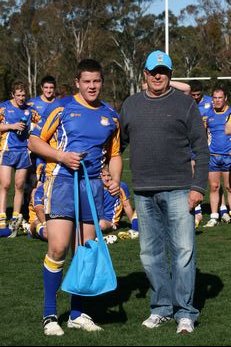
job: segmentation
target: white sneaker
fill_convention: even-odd
[[[10,221],[8,226],[12,231],[11,236],[10,234],[9,238],[13,238],[17,236],[18,232],[18,230],[21,226],[23,218],[23,215],[21,214],[19,214],[17,218],[12,218]]]
[[[131,229],[129,229],[128,231],[129,235],[130,233],[131,239],[135,239],[139,238],[139,232],[135,230]]]
[[[226,223],[230,223],[231,219],[228,213],[223,213],[223,215],[221,217],[221,221],[225,222]]]
[[[43,318],[43,322],[44,334],[48,336],[60,336],[64,335],[64,331],[63,330],[58,323],[58,320],[56,315],[51,315]]]
[[[163,323],[167,322],[167,321],[171,320],[171,318],[166,316],[162,316],[155,314],[151,314],[149,318],[145,320],[142,324],[143,325],[150,329],[157,327],[158,327]]]
[[[82,329],[89,332],[100,331],[104,330],[103,329],[95,324],[90,316],[87,315],[83,313],[80,316],[73,320],[69,317],[69,319],[67,323],[67,327],[70,328]]]
[[[206,227],[204,228],[209,227],[216,227],[214,226],[218,225],[218,220],[214,218],[212,218],[202,227]]]
[[[190,333],[192,333],[194,329],[194,323],[191,319],[187,318],[181,318],[178,323],[177,329],[177,333],[185,334]]]

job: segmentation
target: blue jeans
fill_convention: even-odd
[[[196,265],[195,264],[195,241],[194,214],[189,211],[188,204],[188,190],[172,190],[174,191],[148,192],[135,192],[134,198],[139,224],[140,254],[141,261],[151,286],[151,313],[163,316],[172,316],[177,322],[181,318],[189,318],[196,322],[199,315],[199,311],[193,307],[193,301],[195,282]]]

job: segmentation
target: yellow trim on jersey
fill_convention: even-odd
[[[60,120],[59,119],[59,113],[63,111],[64,108],[62,107],[58,107],[52,111],[49,115],[42,129],[40,137],[43,140],[47,142],[51,139],[56,130],[59,125]],[[51,145],[52,143],[53,147],[53,148],[57,148],[57,142],[53,141],[49,144]]]
[[[105,147],[106,147],[107,154],[106,154],[108,159],[110,159],[112,157],[113,157],[117,156],[121,154],[120,151],[120,129],[119,122],[117,118],[113,118],[114,122],[115,121],[117,128],[116,130],[110,138]]]
[[[44,202],[45,214],[49,214],[51,210],[51,199],[52,189],[54,184],[55,176],[48,176],[44,184],[44,196],[46,196],[46,201]]]
[[[93,109],[94,110],[98,109],[101,105],[100,103],[99,107],[95,107],[91,106],[86,102],[84,100],[80,95],[79,93],[74,95],[74,99],[83,106],[89,109]]]

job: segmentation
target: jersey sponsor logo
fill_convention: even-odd
[[[110,124],[109,119],[107,117],[103,116],[101,116],[101,122],[100,120],[101,125],[105,126],[109,126]]]
[[[206,109],[210,108],[211,104],[209,103],[205,103],[204,108]]]
[[[72,113],[71,112],[70,117],[80,117],[82,115],[79,113]]]

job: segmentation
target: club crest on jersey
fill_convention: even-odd
[[[72,113],[71,112],[70,117],[80,117],[82,115],[78,113]]]
[[[211,104],[209,103],[205,103],[204,108],[206,109],[210,108]]]
[[[110,123],[108,118],[104,116],[101,116],[101,122],[100,120],[101,125],[106,126],[108,126]]]
[[[29,110],[25,110],[24,113],[25,116],[28,116],[30,114]]]

